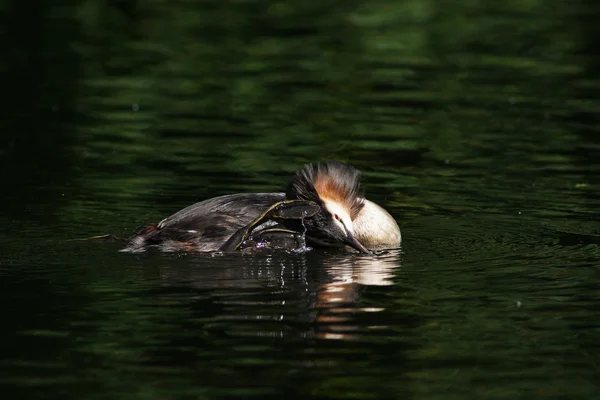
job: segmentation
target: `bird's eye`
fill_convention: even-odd
[[[334,214],[333,217],[337,220],[339,221],[340,219],[338,214]]]

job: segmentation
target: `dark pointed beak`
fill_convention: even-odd
[[[372,252],[368,249],[361,243],[351,234],[348,234],[344,240],[344,243],[359,251],[360,252],[368,254],[372,254]]]

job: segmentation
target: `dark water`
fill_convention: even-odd
[[[0,244],[0,298],[5,307],[0,329],[0,379],[3,399],[144,399],[281,398],[295,394],[312,398],[495,399],[600,399],[600,227],[600,52],[598,46],[600,7],[590,1],[286,1],[67,1],[34,5],[13,0],[0,2],[2,57]],[[387,208],[399,222],[404,236],[402,250],[374,257],[315,252],[253,256],[137,255],[117,253],[122,243],[70,241],[104,233],[126,236],[143,222],[155,221],[195,201],[225,193],[278,190],[304,162],[333,158],[349,162],[362,169],[367,197]]]

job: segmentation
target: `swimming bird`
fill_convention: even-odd
[[[336,161],[328,161],[307,165],[295,174],[286,192],[262,193],[243,193],[220,196],[194,204],[164,219],[157,224],[149,224],[137,232],[122,251],[129,252],[141,252],[153,247],[169,252],[175,251],[198,252],[232,251],[255,247],[297,248],[303,237],[313,246],[349,247],[363,253],[371,253],[371,249],[398,247],[401,240],[399,228],[393,218],[382,208],[360,195],[360,172],[352,166]]]

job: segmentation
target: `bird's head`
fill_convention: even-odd
[[[363,244],[356,239],[354,232],[353,220],[364,206],[364,199],[360,194],[360,172],[352,166],[336,161],[329,161],[306,165],[296,174],[287,191],[287,197],[293,199],[310,200],[320,205],[320,212],[311,217],[304,220],[307,239],[322,245],[337,246],[348,245],[363,253],[371,253]]]

